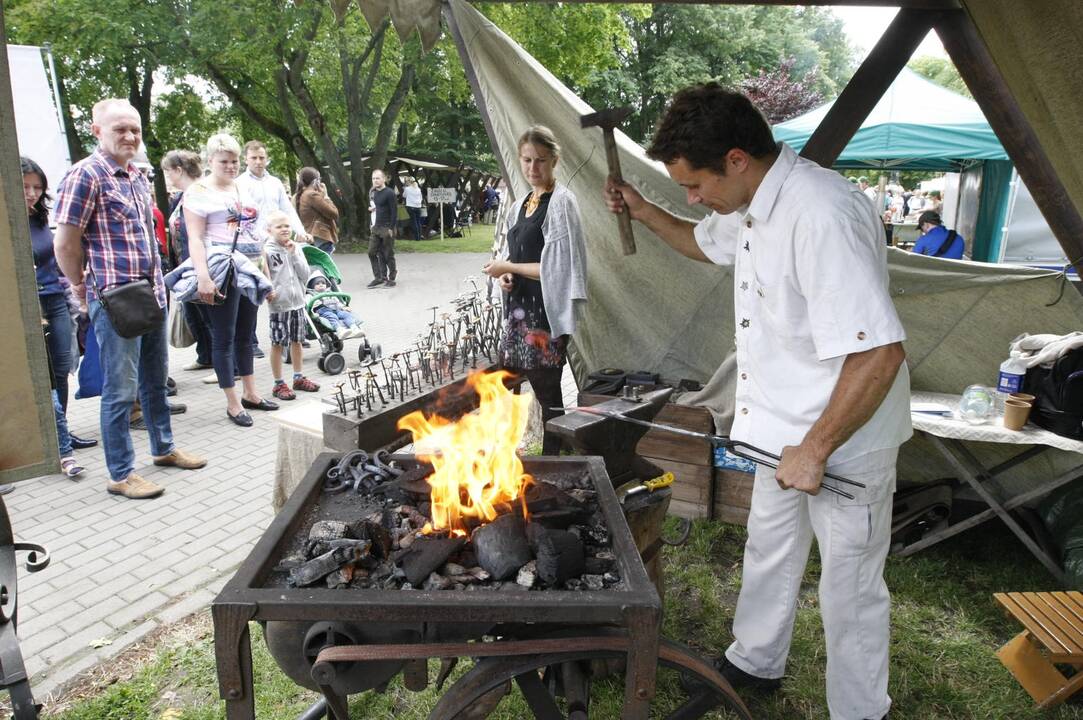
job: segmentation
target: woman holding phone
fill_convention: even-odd
[[[337,226],[340,212],[328,196],[326,188],[321,181],[319,171],[311,167],[303,167],[298,174],[298,181],[293,200],[302,224],[313,239],[313,244],[319,249],[329,254],[333,253],[338,239]]]

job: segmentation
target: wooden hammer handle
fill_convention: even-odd
[[[603,128],[603,133],[606,156],[609,173],[617,183],[623,183],[614,131],[612,128]],[[625,208],[625,211],[617,215],[618,225],[622,247],[625,256],[637,253],[630,215]]]

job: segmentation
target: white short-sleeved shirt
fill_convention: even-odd
[[[305,228],[301,222],[289,195],[280,179],[266,172],[261,176],[255,176],[249,169],[237,177],[236,182],[257,207],[261,221],[261,229],[265,230],[267,220],[271,212],[276,210],[285,212],[290,219],[291,226],[295,233],[302,236],[306,234]]]
[[[222,191],[212,188],[206,177],[191,184],[184,192],[184,209],[205,219],[204,245],[208,255],[217,252],[228,252],[232,246],[235,234],[239,225],[240,231],[237,235],[237,250],[250,258],[257,258],[261,256],[264,242],[258,208],[241,186],[235,184],[233,191]]]
[[[735,341],[738,370],[735,417],[730,436],[778,454],[783,446],[799,444],[824,411],[837,382],[846,355],[905,340],[905,333],[889,295],[884,229],[861,190],[838,174],[797,156],[788,146],[780,143],[780,153],[747,207],[726,215],[711,213],[695,227],[695,241],[712,262],[734,266]],[[829,458],[832,464],[902,444],[912,433],[909,410],[909,377],[905,363],[899,370],[892,387],[873,417]]]

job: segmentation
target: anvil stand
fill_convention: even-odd
[[[11,700],[14,720],[38,720],[40,707],[35,703],[16,632],[17,624],[17,552],[24,551],[29,553],[26,562],[27,572],[38,572],[48,566],[50,559],[47,549],[40,544],[15,542],[11,524],[5,503],[0,496],[0,689],[8,690]]]

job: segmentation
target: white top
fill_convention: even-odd
[[[884,229],[861,190],[836,173],[798,156],[782,143],[779,156],[759,186],[749,206],[727,215],[711,213],[695,227],[695,239],[706,256],[715,263],[734,266],[735,347],[738,370],[735,416],[731,436],[778,454],[783,446],[799,444],[826,407],[847,355],[905,340],[905,333],[889,295]],[[829,458],[832,464],[900,445],[912,435],[909,414],[909,375],[904,363],[889,392],[874,416]]]
[[[421,208],[423,203],[422,192],[420,188],[415,184],[406,186],[403,193],[405,201],[405,205],[408,207]]]
[[[184,209],[205,219],[206,225],[203,240],[207,255],[218,252],[229,253],[236,233],[237,239],[236,250],[250,258],[258,258],[262,252],[263,242],[262,221],[258,208],[247,194],[243,187],[236,183],[230,191],[220,191],[210,186],[208,178],[201,178],[189,186],[184,193]],[[238,223],[241,230],[237,234]]]
[[[291,225],[295,233],[302,236],[307,234],[305,229],[298,216],[290,197],[281,180],[267,172],[258,178],[247,170],[237,177],[236,181],[258,207],[261,220],[260,228],[264,228],[270,212],[276,210],[284,212],[289,216]]]

